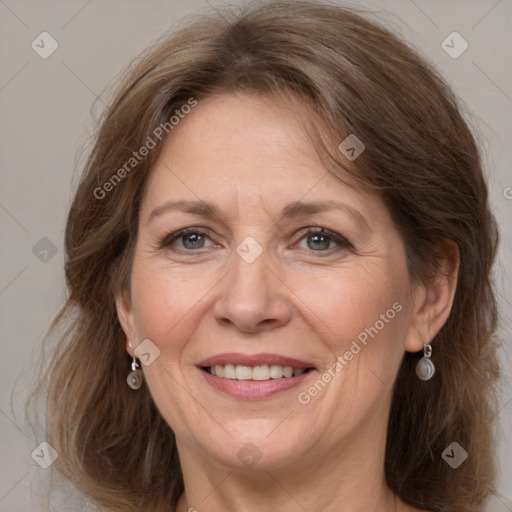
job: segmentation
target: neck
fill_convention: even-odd
[[[188,456],[182,457],[182,468],[185,484],[185,492],[178,503],[177,512],[212,510],[273,512],[279,510],[298,512],[321,510],[325,512],[366,512],[373,509],[382,512],[400,512],[406,508],[386,485],[384,473],[385,434],[376,440],[374,430],[369,438],[359,431],[358,439],[346,439],[338,449],[309,455],[306,460],[296,461],[288,466],[269,470],[242,470],[226,467],[211,459],[206,460],[200,453],[193,454],[189,447],[181,451]]]

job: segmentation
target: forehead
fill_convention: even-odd
[[[181,121],[164,143],[163,156],[170,162],[180,161],[194,168],[204,166],[206,160],[208,167],[215,166],[217,171],[226,174],[231,173],[234,179],[246,170],[260,174],[266,173],[267,169],[276,170],[286,165],[289,171],[292,167],[300,173],[305,166],[297,164],[317,163],[318,158],[299,121],[299,109],[293,110],[279,104],[278,98],[268,95],[262,96],[223,94],[212,96],[200,101],[195,109]],[[246,180],[250,176],[243,176]]]
[[[264,96],[221,94],[201,100],[189,114],[185,115],[164,140],[161,152],[148,180],[143,206],[143,211],[156,204],[175,199],[185,199],[223,202],[227,208],[229,203],[238,202],[238,206],[264,204],[271,208],[276,201],[280,203],[298,201],[307,196],[308,200],[342,199],[346,202],[362,206],[369,198],[351,182],[348,174],[341,179],[326,169],[306,132],[300,116],[302,105],[295,111],[285,106],[272,96]]]

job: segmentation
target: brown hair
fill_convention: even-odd
[[[352,132],[367,146],[352,172],[361,185],[377,190],[388,207],[406,246],[411,277],[424,280],[432,271],[437,243],[444,238],[456,242],[460,252],[459,280],[450,317],[433,341],[437,376],[428,382],[418,381],[414,369],[420,355],[406,352],[397,377],[388,428],[385,469],[388,486],[406,503],[432,511],[474,511],[495,488],[493,421],[496,405],[494,386],[498,377],[495,330],[498,315],[490,277],[497,244],[497,231],[488,204],[487,189],[475,140],[462,117],[456,99],[438,73],[392,33],[348,8],[298,1],[278,1],[255,5],[239,12],[232,8],[194,20],[144,54],[130,71],[104,116],[70,211],[66,231],[66,276],[70,297],[53,325],[68,325],[48,370],[47,422],[48,442],[60,453],[55,466],[93,499],[114,511],[159,510],[174,504],[184,488],[174,435],[158,411],[145,385],[136,394],[125,384],[130,362],[115,307],[114,294],[129,285],[130,265],[137,233],[138,209],[148,174],[159,153],[160,144],[103,194],[104,186],[163,123],[187,102],[221,91],[294,95],[304,98],[322,121],[327,132],[339,142]],[[456,471],[443,461],[440,454],[455,440],[470,454]],[[316,140],[319,153],[329,158],[333,173],[347,165],[340,151]]]

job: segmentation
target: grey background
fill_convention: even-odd
[[[56,503],[50,508],[42,499],[49,472],[36,464],[30,454],[43,439],[32,440],[23,421],[23,403],[30,382],[36,371],[44,333],[65,296],[63,273],[63,233],[65,218],[83,161],[90,146],[95,121],[110,96],[113,86],[134,56],[186,15],[210,8],[205,0],[100,1],[96,0],[49,1],[0,0],[0,117],[1,151],[0,222],[2,237],[0,284],[1,353],[0,362],[0,511],[95,510],[91,505],[79,505],[68,496],[64,498],[66,505]],[[511,170],[512,51],[511,44],[512,0],[379,1],[356,3],[380,12],[379,17],[389,23],[436,65],[471,112],[472,121],[484,149],[493,209],[501,225],[502,239],[496,273],[496,284],[502,308],[501,334],[507,344],[501,354],[504,370],[508,371],[512,350],[510,346],[511,252],[512,175]],[[488,503],[487,510],[494,512],[512,512],[512,393],[510,382],[504,382],[500,394],[500,496]],[[42,31],[48,31],[60,46],[49,58],[43,60],[30,46]],[[441,42],[454,31],[460,33],[470,47],[455,60],[442,49]],[[222,3],[210,0],[211,7]]]

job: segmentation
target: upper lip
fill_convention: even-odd
[[[293,358],[288,357],[276,354],[268,354],[264,353],[260,354],[250,355],[239,353],[223,353],[208,358],[198,363],[197,366],[204,367],[211,367],[217,365],[225,365],[229,364],[236,365],[252,366],[269,365],[276,365],[287,366],[295,368],[314,368],[313,364]]]

